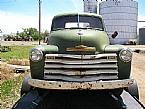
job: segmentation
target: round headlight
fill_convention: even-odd
[[[40,61],[42,59],[43,55],[42,51],[37,49],[32,49],[30,56],[30,59],[33,61]]]
[[[126,62],[130,62],[132,59],[132,51],[129,49],[124,49],[120,51],[119,56],[122,61]]]

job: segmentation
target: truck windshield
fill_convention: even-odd
[[[103,26],[102,21],[99,17],[89,16],[79,16],[79,24],[78,21],[78,16],[62,16],[64,17],[60,17],[56,18],[53,20],[51,30],[54,31],[52,30],[67,29],[78,29],[76,28],[80,29],[78,28],[85,29],[96,29],[103,30]]]

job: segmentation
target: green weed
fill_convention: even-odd
[[[1,88],[0,86],[0,97],[1,107],[0,109],[10,109],[13,104],[17,101],[20,96],[19,97],[20,93],[20,90],[23,78],[22,74],[21,76],[19,76],[11,80],[8,80],[4,81],[1,83],[0,84]]]
[[[28,59],[29,57],[29,53],[30,49],[34,46],[10,46],[11,51],[5,52],[0,52],[0,57],[2,61],[8,61],[12,59]]]

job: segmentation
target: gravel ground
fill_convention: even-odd
[[[140,53],[142,54],[138,53],[134,53],[133,55],[132,68],[132,75],[135,80],[136,80],[139,87],[140,97],[141,102],[145,105],[145,53]]]

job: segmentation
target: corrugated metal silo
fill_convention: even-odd
[[[95,13],[97,13],[97,0],[83,0],[84,2],[84,12]]]
[[[144,44],[145,46],[145,27],[141,28],[139,30],[139,44]]]
[[[130,39],[136,39],[137,35],[137,30],[138,12],[138,5],[137,1],[131,0],[105,0],[107,1],[102,1],[99,5],[99,9],[100,15],[104,16],[103,17],[106,29],[107,32],[110,38],[110,40],[113,44],[120,43],[118,44],[123,44],[127,43]],[[115,32],[113,31],[117,31],[118,32],[118,36],[114,39],[111,38],[111,35]]]

